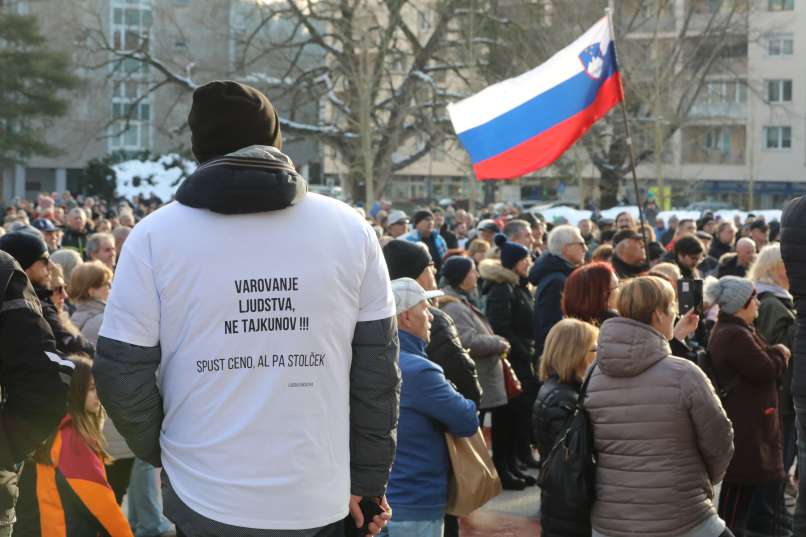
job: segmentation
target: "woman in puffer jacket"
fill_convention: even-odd
[[[595,358],[598,329],[591,324],[574,319],[563,319],[549,331],[540,362],[540,378],[543,383],[539,391],[532,415],[534,435],[542,458],[548,455],[566,428],[575,411],[582,383],[588,367]],[[541,519],[542,537],[591,537],[590,513],[570,508],[562,502],[553,501],[552,491],[541,487]]]
[[[733,454],[733,429],[711,383],[699,367],[686,359],[672,356],[668,342],[672,337],[677,307],[673,288],[667,281],[651,276],[636,278],[624,283],[617,302],[620,317],[605,321],[600,329],[597,351],[597,366],[592,375],[584,405],[590,417],[598,460],[596,475],[596,496],[591,519],[594,537],[632,537],[637,535],[659,537],[716,537],[733,535],[718,515],[714,502],[714,486],[722,480]]]

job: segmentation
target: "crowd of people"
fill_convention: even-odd
[[[189,123],[200,168],[165,206],[160,199],[106,200],[66,193],[41,193],[35,201],[17,200],[5,207],[0,250],[11,256],[34,292],[12,302],[40,321],[25,337],[73,375],[62,409],[46,438],[13,452],[19,488],[14,535],[206,536],[215,535],[322,537],[353,531],[394,537],[460,535],[460,521],[448,511],[452,464],[446,437],[469,438],[488,423],[492,462],[503,489],[519,491],[539,485],[536,472],[582,404],[590,419],[597,457],[595,504],[587,511],[557,500],[556,490],[541,489],[542,536],[657,537],[790,536],[806,530],[790,513],[788,501],[797,495],[797,414],[791,390],[797,315],[787,270],[806,256],[781,246],[781,224],[752,216],[728,221],[706,212],[699,220],[658,219],[642,227],[630,211],[611,219],[554,222],[518,209],[420,208],[410,214],[383,201],[366,211],[309,192],[283,153],[277,118],[267,111],[256,127],[222,145],[219,130],[230,128],[216,106],[253,122],[253,101],[272,113],[266,97],[241,84],[216,82],[197,90]],[[680,304],[697,280],[705,292],[685,311]],[[256,312],[283,323],[248,323]],[[234,282],[238,310],[230,310]],[[234,166],[240,180],[226,181]]]

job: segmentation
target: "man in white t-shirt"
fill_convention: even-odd
[[[176,200],[144,219],[133,229],[122,251],[100,334],[94,374],[105,407],[137,457],[164,468],[164,505],[180,536],[301,537],[343,535],[348,510],[356,527],[364,523],[360,501],[368,498],[385,511],[370,521],[366,534],[379,532],[391,515],[384,494],[394,456],[400,382],[394,301],[385,262],[373,230],[353,209],[338,201],[312,193],[282,151],[278,119],[269,99],[253,88],[232,82],[212,82],[195,90],[189,119],[194,153],[201,165],[178,189]]]

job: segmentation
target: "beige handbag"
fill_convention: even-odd
[[[452,472],[449,482],[447,513],[459,517],[466,516],[485,504],[491,499],[501,493],[502,487],[501,482],[487,448],[481,429],[478,429],[474,436],[463,438],[457,438],[447,432],[445,436],[452,467]]]

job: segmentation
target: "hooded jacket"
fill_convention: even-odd
[[[592,513],[592,524],[596,531],[609,537],[630,537],[636,535],[651,535],[655,537],[675,537],[716,518],[713,486],[722,480],[733,453],[733,433],[731,424],[710,382],[700,368],[686,359],[671,356],[669,345],[664,336],[650,326],[630,319],[614,318],[605,322],[600,329],[597,357],[598,365],[592,376],[584,405],[590,417],[598,460],[596,479],[596,500]]]
[[[116,286],[107,305],[93,371],[101,400],[135,455],[156,466],[164,465],[176,493],[189,512],[233,526],[266,529],[295,529],[329,525],[336,520],[336,506],[349,493],[364,496],[383,496],[394,456],[400,380],[396,320],[388,286],[379,274],[383,259],[371,230],[347,205],[307,192],[305,180],[296,173],[289,158],[274,147],[252,146],[204,163],[178,189],[175,202],[146,217],[127,240],[118,265]],[[327,488],[328,475],[309,485],[309,498],[331,507],[302,523],[301,508],[294,514],[278,511],[279,498],[262,513],[256,499],[242,511],[228,508],[238,494],[245,504],[260,495],[244,493],[250,487],[284,487],[286,482],[264,472],[254,480],[233,478],[224,467],[202,472],[172,473],[167,459],[162,461],[161,444],[171,441],[163,422],[175,417],[176,397],[169,403],[170,376],[176,384],[183,380],[177,359],[184,343],[176,327],[191,331],[196,328],[184,321],[187,311],[171,311],[171,304],[185,304],[188,278],[209,281],[229,270],[226,278],[280,276],[270,261],[277,251],[267,252],[258,264],[254,252],[266,245],[243,244],[243,256],[253,261],[247,265],[239,258],[217,260],[218,273],[208,267],[191,266],[196,275],[170,273],[171,261],[150,256],[152,248],[196,248],[193,255],[206,246],[215,255],[215,244],[173,242],[171,231],[159,227],[186,217],[212,230],[217,223],[232,227],[230,214],[250,226],[253,237],[263,229],[292,238],[305,222],[321,232],[313,244],[283,244],[282,249],[305,265],[306,273],[319,266],[319,276],[350,289],[333,289],[333,296],[293,295],[313,308],[334,308],[340,323],[356,318],[353,333],[340,334],[353,349],[349,363],[336,356],[324,357],[322,373],[310,372],[310,379],[331,375],[338,383],[288,384],[287,406],[280,410],[289,414],[289,420],[282,424],[262,419],[258,408],[251,408],[238,423],[221,422],[230,412],[225,394],[210,407],[205,426],[218,434],[203,441],[221,446],[223,432],[249,443],[283,441],[271,434],[271,427],[294,431],[294,444],[281,444],[280,452],[296,448],[298,459],[282,461],[298,471],[295,477],[290,471],[284,475],[295,481],[284,501],[289,505],[314,467],[305,455],[312,455],[320,465],[327,456],[343,458],[349,449],[348,486],[342,487],[345,464],[335,469],[339,490]],[[255,374],[222,376],[216,371],[201,372],[192,364],[188,364],[189,379],[213,378],[200,384],[209,390],[213,383],[255,394]],[[120,277],[128,271],[131,296],[140,280],[147,297],[148,314],[132,315]],[[348,404],[349,423],[338,422],[338,433],[318,427],[304,428],[304,423],[322,423],[321,405],[339,400],[333,415],[343,415]],[[190,496],[213,481],[217,472],[227,476],[230,494],[204,498],[204,506]],[[360,302],[376,305],[367,322],[359,319],[359,301],[346,303],[335,297],[352,297],[361,292]],[[374,289],[364,289],[362,274],[341,274],[338,269],[358,270],[371,266]],[[210,343],[223,348],[224,326],[217,335],[197,333],[194,337],[209,337]],[[213,307],[203,288],[191,299],[209,310]],[[221,448],[198,453],[200,457],[222,458]],[[335,256],[331,265],[321,265],[325,249]],[[339,341],[319,341],[322,346],[348,348]],[[233,338],[232,352],[257,352],[261,349],[236,349],[238,338]],[[357,254],[336,259],[334,248]],[[271,360],[271,340],[282,335],[268,334],[266,349]],[[266,462],[284,473],[279,458]],[[309,213],[316,210],[322,219],[311,224]],[[173,421],[178,431],[188,435],[180,420]],[[196,467],[211,466],[209,461],[192,460]],[[164,357],[167,341],[176,348]],[[323,443],[330,445],[330,451],[314,449]],[[200,391],[184,389],[185,398]],[[187,482],[197,478],[199,489]],[[188,451],[193,446],[186,443],[179,446]],[[339,393],[347,383],[350,393]],[[227,248],[234,253],[240,245]],[[341,439],[344,428],[349,438]],[[264,456],[253,451],[248,456]]]
[[[543,253],[529,271],[529,282],[536,287],[534,302],[534,331],[535,349],[538,357],[542,354],[544,342],[551,328],[563,318],[561,303],[564,286],[568,276],[574,269],[570,263],[560,256],[550,253]]]
[[[0,397],[4,401],[0,408],[0,471],[11,470],[29,456],[55,430],[66,411],[67,393],[72,365],[59,357],[51,328],[43,317],[39,302],[29,281],[17,261],[4,251],[0,251],[0,332]],[[0,485],[0,510],[10,509],[12,492]]]
[[[790,283],[790,291],[793,296],[797,313],[797,328],[792,352],[793,368],[792,392],[796,397],[806,395],[806,196],[802,196],[791,201],[786,207],[782,216],[781,245],[781,252]]]
[[[494,332],[508,340],[511,346],[509,353],[509,360],[517,376],[525,390],[533,389],[536,394],[537,382],[534,366],[533,317],[533,301],[526,283],[514,272],[503,267],[499,260],[489,259],[481,262],[479,266],[480,276],[485,279],[486,315]]]
[[[758,336],[753,328],[738,317],[720,312],[717,322],[711,333],[708,349],[711,360],[721,381],[726,384],[738,380],[725,400],[725,407],[734,427],[736,451],[725,478],[726,482],[758,485],[784,477],[781,422],[780,418],[778,384],[786,370],[786,363],[779,349],[771,348]]]
[[[452,299],[443,304],[442,309],[454,320],[462,346],[467,349],[475,363],[475,368],[478,374],[478,380],[481,386],[481,398],[480,409],[490,409],[507,404],[507,398],[500,358],[501,338],[494,333],[492,328],[482,312],[472,305],[464,294],[450,286],[442,290]]]

